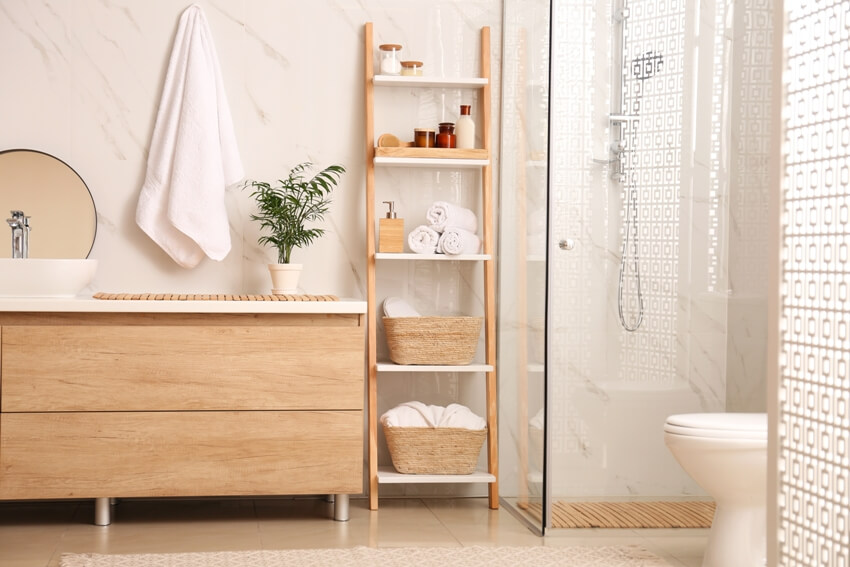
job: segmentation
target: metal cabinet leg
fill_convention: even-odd
[[[95,513],[94,524],[100,526],[108,526],[111,522],[111,499],[107,497],[95,498]]]
[[[336,494],[334,501],[334,520],[344,522],[349,520],[349,494]]]

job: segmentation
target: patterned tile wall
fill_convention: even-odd
[[[644,322],[638,332],[619,334],[622,346],[620,373],[621,380],[646,383],[669,384],[675,382],[677,341],[677,302],[679,291],[679,240],[683,118],[685,22],[686,1],[631,0],[627,3],[623,71],[623,112],[639,118],[626,126],[625,180],[621,226],[625,226],[627,205],[632,191],[637,194],[638,249],[641,287],[644,303]],[[624,277],[624,308],[627,321],[635,321],[637,317],[637,279],[634,268],[634,249],[626,251],[626,271]]]
[[[779,404],[779,565],[790,567],[818,565],[840,567],[850,564],[850,311],[850,4],[845,0],[823,0],[819,2],[796,0],[785,2],[786,18],[785,46],[787,57],[784,78],[786,91],[784,153],[782,266],[780,331],[781,335]]]

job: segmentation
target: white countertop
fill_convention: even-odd
[[[242,301],[170,300],[107,300],[95,299],[90,296],[81,296],[72,298],[0,298],[0,312],[93,312],[116,313],[275,313],[298,314],[357,314],[366,313],[367,303],[361,300],[343,299],[336,301]]]

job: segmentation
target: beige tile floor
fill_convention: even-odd
[[[269,549],[368,546],[460,546],[483,545],[523,546],[544,545],[550,546],[639,544],[660,556],[674,567],[699,567],[709,530],[557,530],[543,538],[534,535],[504,507],[496,511],[488,510],[486,499],[386,499],[381,501],[379,511],[370,513],[366,499],[351,499],[349,523],[331,521],[332,505],[317,498],[272,498],[264,499],[119,500],[114,509],[112,526],[102,527],[93,525],[93,501],[0,503],[0,564],[4,567],[55,567],[64,552],[125,553],[153,553]]]

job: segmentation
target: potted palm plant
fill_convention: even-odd
[[[311,162],[304,162],[291,169],[287,178],[277,180],[275,184],[251,180],[245,181],[244,188],[253,188],[251,195],[258,205],[258,213],[250,216],[252,220],[260,222],[261,229],[267,232],[258,239],[259,245],[275,247],[277,251],[277,263],[268,265],[272,279],[272,293],[295,293],[302,265],[290,263],[294,248],[305,247],[324,234],[324,228],[307,227],[307,223],[322,221],[331,203],[331,195],[346,169],[340,165],[331,165],[311,177],[308,172],[314,167]]]

